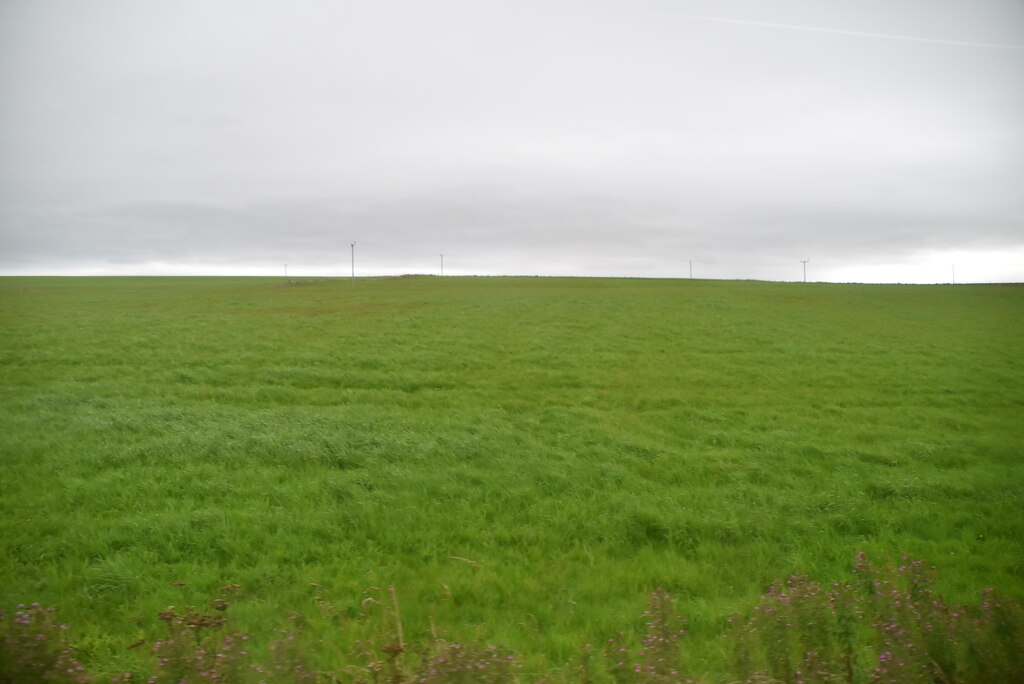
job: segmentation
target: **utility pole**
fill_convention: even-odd
[[[440,256],[441,263],[440,274],[442,277],[444,274],[444,257],[443,252]]]
[[[690,260],[689,263],[689,278],[692,279],[693,277],[692,264],[692,260]]]
[[[800,260],[803,265],[803,282],[807,283],[806,282],[806,263],[810,262],[810,259]]]
[[[287,281],[287,264],[284,264],[284,274]]]
[[[354,288],[355,279],[354,281],[355,276],[354,265],[354,248],[356,243],[354,240],[351,244],[351,284]]]

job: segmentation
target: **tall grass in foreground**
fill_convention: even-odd
[[[801,573],[819,584],[841,576],[854,553],[931,558],[944,570],[935,588],[952,604],[971,603],[986,586],[1024,598],[1024,288],[1016,286],[873,286],[687,281],[425,278],[289,285],[267,279],[0,278],[0,606],[39,600],[76,631],[76,657],[98,677],[142,668],[149,654],[126,647],[150,635],[139,624],[171,606],[203,606],[225,586],[244,587],[230,609],[232,629],[249,635],[260,658],[276,639],[280,616],[295,610],[304,625],[296,635],[313,670],[329,671],[369,638],[359,618],[389,585],[400,589],[405,639],[431,643],[435,624],[452,643],[503,644],[523,658],[525,672],[557,671],[578,655],[581,643],[622,630],[628,643],[644,633],[633,619],[642,597],[662,586],[686,614],[688,672],[725,672],[721,635],[729,615],[745,610],[775,578]]]
[[[822,684],[830,682],[908,684],[920,683],[1007,684],[1024,681],[1024,606],[986,590],[980,607],[949,605],[932,588],[936,568],[906,557],[900,567],[873,567],[861,553],[852,579],[823,585],[796,574],[769,589],[748,617],[735,616],[722,639],[731,670],[722,681],[755,683]],[[583,644],[575,661],[559,671],[525,673],[521,657],[501,646],[453,643],[433,633],[431,639],[406,640],[396,590],[389,588],[389,605],[379,604],[360,618],[372,633],[330,671],[314,670],[295,637],[300,627],[294,614],[262,661],[252,655],[249,636],[227,630],[229,602],[221,596],[212,600],[207,609],[169,607],[157,616],[166,631],[150,643],[145,637],[131,646],[150,652],[150,667],[109,677],[115,683],[179,684],[183,682],[363,682],[367,683],[516,682],[686,682],[709,681],[693,673],[686,652],[687,623],[674,599],[661,588],[651,593],[642,636],[630,638],[622,631],[595,646]],[[52,611],[35,604],[19,607],[11,620],[0,624],[0,683],[42,681],[84,684],[96,681],[77,660],[62,626],[56,627]],[[233,594],[240,586],[222,588],[224,594]]]

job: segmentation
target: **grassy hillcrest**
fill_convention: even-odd
[[[81,657],[102,671],[117,672],[135,662],[126,646],[144,635],[133,617],[207,600],[225,585],[240,584],[245,598],[232,607],[232,620],[254,634],[271,631],[290,610],[299,612],[326,662],[363,636],[353,621],[382,587],[397,587],[406,633],[423,635],[438,624],[458,638],[477,638],[534,655],[528,667],[539,672],[565,664],[590,639],[607,638],[635,620],[647,593],[664,586],[689,621],[690,647],[699,672],[721,667],[717,644],[727,616],[752,606],[771,581],[800,571],[821,582],[845,575],[858,551],[894,559],[904,552],[936,562],[942,572],[937,586],[953,601],[974,601],[985,586],[1024,599],[1024,285],[898,286],[669,280],[423,277],[288,284],[273,278],[0,278],[1,478],[0,608],[33,601],[59,607],[61,620],[73,625]]]

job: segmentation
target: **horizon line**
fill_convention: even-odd
[[[814,284],[833,285],[905,285],[928,286],[1009,285],[1024,285],[1024,281],[981,281],[959,282],[942,281],[924,282],[899,281],[815,280],[804,281],[800,279],[787,280],[760,278],[726,278],[675,276],[644,276],[632,275],[624,276],[590,275],[492,274],[454,274],[442,275],[435,273],[406,273],[402,274],[383,274],[356,276],[355,280],[383,280],[418,277],[443,279],[464,278],[518,278],[634,280],[656,280],[726,282],[755,282],[810,285]],[[15,278],[179,278],[256,278],[296,283],[339,281],[349,282],[353,278],[348,275],[312,275],[288,277],[277,275],[255,274],[49,274],[0,274],[0,279]]]

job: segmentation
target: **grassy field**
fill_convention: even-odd
[[[150,629],[136,620],[172,605],[203,604],[227,583],[243,586],[230,614],[238,628],[267,639],[291,610],[304,616],[304,635],[328,668],[364,634],[356,617],[395,586],[407,637],[417,638],[435,626],[456,639],[478,638],[528,654],[528,669],[545,673],[571,660],[584,643],[641,627],[645,595],[660,586],[677,598],[691,629],[688,644],[696,672],[719,671],[718,641],[728,614],[748,610],[771,581],[798,571],[822,581],[846,577],[859,550],[880,558],[909,553],[938,565],[941,592],[952,601],[975,601],[984,586],[1024,599],[1024,286],[898,286],[668,280],[425,277],[290,284],[267,278],[0,278],[0,449],[0,608],[34,601],[58,607],[86,663],[103,673],[132,668],[141,655],[126,648]]]

